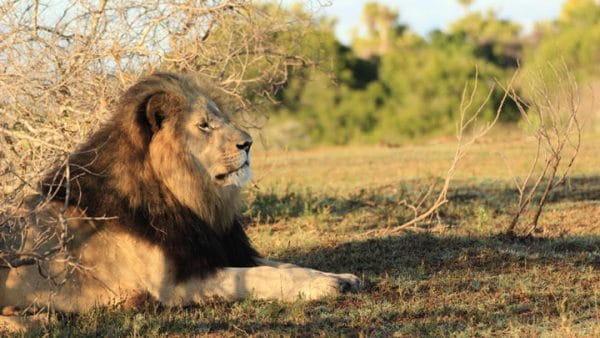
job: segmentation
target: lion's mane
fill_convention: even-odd
[[[106,227],[112,230],[125,232],[162,248],[173,265],[175,280],[182,281],[191,277],[205,275],[220,267],[231,266],[253,266],[258,255],[251,245],[242,227],[239,215],[238,192],[221,194],[205,181],[199,180],[201,188],[186,193],[197,194],[195,200],[201,201],[200,210],[194,210],[181,201],[178,195],[164,185],[150,161],[149,152],[156,121],[150,121],[145,113],[150,97],[159,94],[166,94],[166,100],[162,100],[165,109],[171,109],[170,105],[180,105],[178,114],[186,114],[190,103],[199,95],[206,95],[196,79],[163,73],[153,75],[139,82],[124,93],[112,118],[85,143],[69,156],[67,164],[57,166],[50,171],[42,181],[42,192],[62,204],[66,199],[71,208],[77,207],[89,217],[102,217],[107,220],[96,221],[99,232]],[[194,177],[194,166],[181,159],[181,141],[175,134],[161,155],[169,159],[168,163],[184,174]]]

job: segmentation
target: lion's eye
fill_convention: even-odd
[[[206,132],[210,130],[210,124],[209,126],[208,122],[204,121],[205,122],[202,122],[197,125],[199,129],[205,132]]]

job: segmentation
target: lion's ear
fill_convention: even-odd
[[[181,96],[171,93],[162,92],[152,95],[148,100],[146,106],[146,118],[151,128],[152,132],[157,132],[162,126],[164,120],[172,116],[179,114],[183,109],[185,104],[184,100]]]

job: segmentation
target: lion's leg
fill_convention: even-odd
[[[283,262],[262,258],[256,258],[255,261],[259,266],[268,266],[281,269],[298,268],[302,268],[299,266],[294,264]],[[358,278],[354,275],[345,273],[343,274],[329,273],[331,272],[318,271],[324,274],[342,279],[352,280]]]
[[[249,298],[262,299],[275,299],[287,301],[292,301],[300,298],[307,299],[317,299],[338,294],[344,292],[358,289],[360,282],[356,276],[348,274],[342,275],[334,275],[311,269],[296,267],[282,269],[268,266],[261,266],[249,268],[225,268],[220,270],[212,276],[204,279],[193,279],[177,286],[173,295],[167,299],[160,300],[168,305],[187,304],[200,301],[209,297],[219,296],[227,299],[236,300]]]

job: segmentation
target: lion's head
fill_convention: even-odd
[[[236,127],[230,120],[230,116],[216,103],[207,91],[211,90],[206,84],[202,84],[195,77],[178,77],[168,74],[156,74],[137,85],[141,86],[157,77],[161,85],[157,92],[151,94],[144,99],[144,114],[153,135],[150,140],[150,152],[154,169],[166,180],[171,173],[167,161],[182,161],[191,166],[201,175],[206,183],[212,183],[215,187],[241,186],[249,180],[251,175],[249,154],[252,141],[250,135]],[[165,152],[164,148],[175,146]],[[171,158],[176,153],[181,157]],[[129,91],[136,91],[135,85]]]
[[[96,133],[70,157],[71,175],[78,181],[70,184],[70,199],[77,195],[81,200],[73,201],[92,211],[102,200],[117,204],[119,199],[126,198],[129,210],[146,207],[148,215],[157,212],[171,202],[171,209],[178,203],[190,209],[217,229],[224,229],[232,223],[238,209],[240,187],[250,179],[250,150],[252,143],[251,136],[233,124],[227,111],[227,105],[216,88],[200,77],[158,73],[141,80],[124,93],[113,119]],[[98,213],[109,214],[116,208],[107,205],[106,210],[98,209]],[[56,187],[57,176],[52,174],[47,185]],[[64,183],[59,183],[59,189],[64,189]],[[115,191],[117,196],[111,196],[111,191]]]
[[[196,211],[206,219],[214,223],[230,223],[233,215],[224,210],[236,210],[239,188],[251,178],[250,161],[251,136],[232,123],[223,103],[218,104],[219,97],[216,90],[198,77],[181,77],[170,74],[155,74],[129,89],[122,100],[127,101],[132,95],[141,100],[136,112],[139,123],[146,123],[151,135],[148,146],[149,162],[155,175],[161,180],[180,202]],[[143,99],[138,94],[150,90]]]

